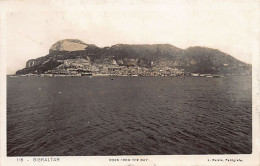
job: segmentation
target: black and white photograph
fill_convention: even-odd
[[[153,166],[165,164],[152,162],[153,156],[209,156],[214,155],[219,157],[207,158],[208,165],[243,164],[250,161],[252,166],[258,165],[259,153],[256,146],[260,145],[259,138],[254,138],[259,132],[258,115],[254,109],[258,103],[253,104],[259,95],[259,88],[254,91],[254,85],[259,85],[259,79],[254,79],[254,64],[258,64],[259,46],[259,1],[248,0],[194,1],[186,0],[164,1],[87,1],[53,1],[36,1],[26,0],[3,3],[1,39],[1,57],[5,62],[4,82],[6,96],[1,105],[1,118],[3,119],[1,132],[5,133],[1,140],[1,154],[12,161],[14,165],[39,160],[62,160],[62,157],[72,157],[104,157],[108,165],[150,165],[146,162],[133,163],[132,159],[147,155]],[[227,156],[239,155],[243,158],[232,158]],[[258,155],[255,163],[251,158]],[[122,156],[126,156],[125,163]]]

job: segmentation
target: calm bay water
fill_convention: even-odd
[[[116,77],[114,81],[109,77],[42,78],[38,77],[20,77],[7,79],[7,150],[8,156],[34,156],[99,155],[143,155],[206,154],[226,154],[251,153],[252,143],[252,96],[251,77],[231,76],[233,77],[213,78],[189,77],[184,78],[178,77]]]

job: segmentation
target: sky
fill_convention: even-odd
[[[2,33],[4,37],[1,39],[6,59],[7,74],[13,74],[18,70],[24,68],[27,60],[36,58],[47,55],[50,48],[53,44],[59,40],[66,39],[78,39],[88,44],[94,44],[100,47],[110,46],[116,44],[162,44],[167,43],[183,49],[193,46],[203,46],[221,50],[246,63],[252,64],[252,58],[254,50],[259,47],[259,15],[260,3],[256,0],[193,0],[132,0],[100,0],[93,2],[89,0],[38,0],[34,1],[30,0],[23,0],[3,3],[5,10],[2,10],[1,27],[4,27]]]

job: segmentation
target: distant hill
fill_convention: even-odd
[[[129,67],[130,66],[134,66],[147,69],[148,70],[163,68],[167,67],[169,68],[183,70],[181,71],[192,73],[215,74],[251,74],[252,69],[251,65],[242,62],[229,55],[218,50],[205,47],[190,47],[186,49],[181,49],[169,44],[159,44],[147,45],[149,44],[139,45],[119,44],[108,47],[100,48],[92,44],[88,44],[76,39],[67,39],[56,42],[50,49],[48,55],[27,61],[25,68],[17,71],[16,74],[24,74],[33,73],[40,74],[46,72],[46,71],[55,69],[63,64],[65,60],[72,59],[84,59],[89,61],[90,65],[101,65],[110,64]]]

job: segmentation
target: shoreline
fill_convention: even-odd
[[[176,75],[178,76],[170,75],[145,75],[147,76],[139,75],[140,76],[136,75],[88,75],[90,76],[83,75],[85,76],[77,75],[5,75],[8,77],[45,77],[49,78],[64,77],[84,77],[88,78],[97,77],[112,77],[110,78],[117,77],[183,77],[181,78],[190,77],[196,77],[213,78],[227,77],[232,76],[252,76],[250,75],[234,75],[228,74],[226,75]]]

